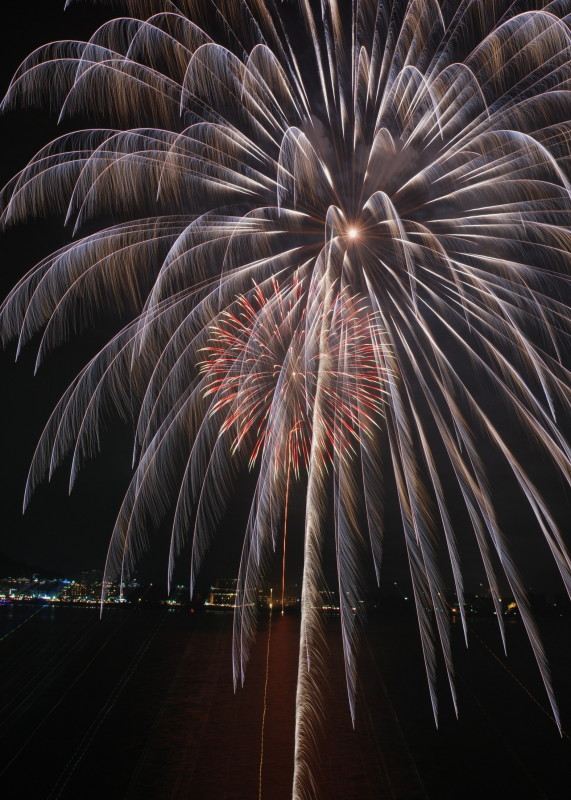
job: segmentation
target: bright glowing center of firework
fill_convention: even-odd
[[[350,239],[355,239],[358,237],[359,233],[358,229],[353,227],[349,228],[347,232]]]

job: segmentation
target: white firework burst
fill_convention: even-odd
[[[503,637],[497,562],[520,610],[556,719],[557,711],[545,658],[506,536],[499,527],[486,471],[491,449],[516,479],[570,593],[571,560],[555,519],[501,427],[507,410],[567,483],[571,477],[570,452],[555,412],[570,403],[569,353],[571,41],[567,0],[406,0],[301,0],[285,4],[274,0],[135,0],[125,3],[134,17],[114,19],[95,32],[89,42],[56,42],[36,50],[18,69],[4,101],[4,108],[46,101],[66,117],[77,114],[108,125],[66,134],[45,146],[3,191],[4,224],[47,211],[63,213],[76,238],[26,274],[5,301],[0,316],[4,339],[18,337],[18,349],[41,330],[38,362],[96,307],[112,305],[133,310],[132,320],[87,364],[55,408],[36,451],[25,496],[71,452],[71,485],[82,463],[97,449],[100,415],[109,405],[124,413],[137,398],[134,472],[112,534],[106,577],[129,574],[152,524],[174,507],[170,571],[186,539],[192,537],[192,580],[232,491],[234,476],[241,467],[255,469],[256,485],[244,540],[235,628],[234,681],[241,682],[254,627],[251,601],[269,554],[277,548],[292,481],[307,470],[301,637],[298,681],[294,797],[311,796],[311,746],[318,714],[322,654],[319,612],[326,510],[332,500],[348,696],[354,716],[360,554],[368,549],[380,574],[384,472],[392,471],[399,504],[434,715],[437,650],[441,651],[455,701],[441,553],[447,556],[465,631],[461,561],[443,482],[452,482],[473,528]],[[87,222],[96,233],[80,234]]]

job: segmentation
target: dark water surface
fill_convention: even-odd
[[[97,609],[74,607],[45,608],[2,606],[0,612],[0,796],[44,799],[81,798],[200,800],[287,800],[291,795],[296,667],[298,652],[299,618],[273,616],[268,650],[269,616],[263,616],[243,689],[233,694],[231,668],[231,619],[148,608],[110,608],[100,621]],[[439,690],[440,720],[436,731],[421,662],[415,620],[404,618],[370,620],[365,631],[360,664],[361,679],[355,731],[351,726],[344,690],[338,619],[327,622],[330,674],[324,682],[324,727],[315,769],[321,800],[416,800],[536,799],[561,800],[571,797],[571,741],[567,733],[560,737],[547,709],[547,702],[519,621],[507,624],[509,659],[504,658],[493,619],[471,621],[470,651],[466,654],[458,627],[453,628],[460,716],[457,722],[444,680]],[[546,620],[542,625],[562,714],[563,729],[571,733],[571,645],[569,620]],[[266,707],[262,753],[262,726],[267,678]]]

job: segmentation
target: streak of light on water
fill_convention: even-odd
[[[14,631],[0,643],[0,705],[2,709],[0,787],[21,786],[38,800],[85,800],[106,795],[121,800],[198,800],[207,796],[223,800],[249,800],[260,797],[282,800],[291,798],[295,685],[300,618],[277,612],[271,617],[271,647],[269,615],[262,615],[244,689],[233,693],[231,669],[232,617],[191,615],[162,609],[120,608],[107,610],[100,621],[97,608],[0,608],[0,629]],[[547,706],[520,623],[507,625],[509,659],[504,658],[492,619],[471,621],[470,655],[464,651],[461,633],[454,625],[461,719],[456,721],[451,707],[442,707],[440,729],[434,729],[413,618],[373,619],[365,629],[355,731],[351,727],[345,693],[341,638],[337,618],[326,621],[330,677],[324,688],[324,721],[315,773],[321,800],[434,800],[528,797],[562,800],[566,795],[571,746],[542,709]],[[569,621],[549,621],[545,628],[546,641],[558,651],[553,675],[562,710],[564,730],[569,728]],[[263,735],[263,770],[259,781]]]

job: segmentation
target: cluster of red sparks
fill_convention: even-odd
[[[281,430],[273,452],[276,470],[285,464],[297,476],[309,463],[312,435],[312,410],[321,353],[308,354],[306,346],[306,294],[302,282],[294,280],[288,286],[271,281],[269,292],[257,284],[249,295],[240,295],[233,306],[223,312],[211,327],[208,345],[204,349],[200,370],[206,378],[204,394],[211,399],[210,415],[219,419],[219,433],[233,432],[232,449],[249,448],[251,468],[255,465],[266,441],[271,437],[274,426],[279,425]],[[349,457],[358,441],[373,434],[381,419],[384,393],[382,374],[388,369],[378,363],[381,357],[386,361],[387,353],[379,323],[359,298],[347,295],[339,297],[331,316],[331,324],[328,333],[328,374],[323,417],[328,462],[335,451]]]

